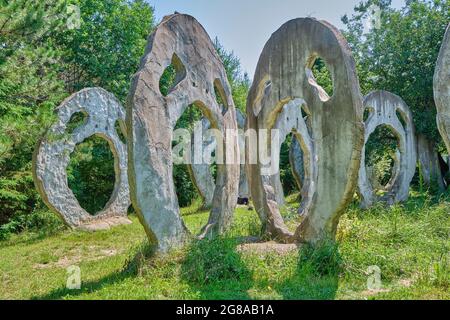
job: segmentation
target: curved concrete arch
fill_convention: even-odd
[[[291,145],[289,152],[289,160],[296,183],[300,190],[303,188],[303,182],[305,178],[305,172],[303,164],[304,162],[303,153],[301,147],[301,145],[298,139],[293,139]]]
[[[294,178],[296,184],[300,191],[301,199],[305,199],[308,198],[305,192],[308,188],[307,186],[305,191],[305,171],[304,167],[306,159],[304,159],[304,155],[302,149],[301,139],[299,139],[299,134],[293,134],[293,135],[289,151],[289,160],[290,168]],[[275,190],[277,202],[279,206],[285,205],[285,196],[282,184],[280,175],[278,175],[274,182],[273,181]],[[304,202],[302,200],[299,210],[300,216],[305,214]],[[293,116],[297,117],[304,116],[298,113],[298,110],[296,110]],[[311,138],[310,137],[309,133],[307,138]],[[296,130],[296,128],[292,128],[292,130]],[[305,120],[305,124],[308,125],[306,121]],[[309,158],[308,161],[312,161]]]
[[[127,119],[129,142],[129,178],[133,205],[145,229],[150,241],[163,252],[183,244],[189,235],[181,217],[172,174],[173,164],[171,138],[177,121],[188,106],[194,103],[198,106],[213,128],[219,130],[224,138],[228,129],[233,130],[237,129],[235,108],[225,70],[209,36],[201,25],[191,15],[175,14],[164,18],[150,37],[140,69],[133,79],[127,111]],[[219,146],[224,148],[227,159],[224,164],[219,164],[216,184],[209,221],[200,234],[200,238],[211,237],[224,231],[230,226],[236,204],[239,173],[238,155],[239,149],[237,138],[230,138]],[[159,89],[159,82],[164,70],[172,63],[177,71],[176,84],[169,92],[167,96],[163,96]],[[215,94],[215,85],[225,106],[218,104]]]
[[[247,104],[248,127],[254,129],[270,129],[287,103],[296,99],[303,99],[309,109],[310,115],[311,138],[314,146],[312,158],[317,170],[317,178],[311,181],[315,190],[307,213],[294,235],[287,231],[281,218],[278,206],[273,198],[270,184],[261,177],[261,164],[249,164],[248,169],[251,191],[256,208],[267,234],[283,242],[317,241],[326,237],[334,237],[339,219],[352,198],[357,185],[359,166],[364,135],[362,105],[362,100],[354,62],[349,46],[340,32],[329,23],[308,18],[290,20],[271,36],[260,57]],[[333,81],[333,97],[329,96],[317,83],[311,70],[317,57],[322,57],[331,73]],[[250,158],[252,151],[247,146],[246,157]]]
[[[246,116],[237,108],[237,121],[239,132],[239,140],[240,160],[241,158],[240,165],[240,172],[239,185],[238,198],[243,199],[250,199],[250,193],[247,175],[245,164],[245,146],[246,142],[244,133],[246,128]]]
[[[211,207],[214,194],[215,182],[211,172],[209,164],[198,164],[191,160],[192,163],[188,165],[189,171],[191,178],[197,189],[199,194],[203,200],[204,206],[208,208]],[[240,173],[238,194],[238,198],[248,198],[250,197],[247,177],[245,169],[245,164],[240,164]],[[207,149],[210,150],[215,149],[216,140],[212,137],[203,137],[203,150]],[[246,119],[240,110],[236,109],[237,121],[239,131],[244,131],[245,127]],[[239,147],[241,158],[245,159],[245,139],[243,134],[239,134]],[[201,120],[202,130],[203,133],[210,128],[210,122],[205,118]],[[190,153],[194,155],[194,152]],[[242,160],[241,163],[245,163]],[[193,147],[194,149],[194,142]]]
[[[359,191],[362,197],[361,207],[366,208],[370,207],[375,202],[380,201],[392,204],[408,200],[410,184],[415,174],[417,157],[414,125],[411,111],[404,101],[399,97],[387,91],[375,91],[368,94],[364,99],[364,108],[370,111],[369,116],[365,123],[365,144],[369,140],[370,136],[379,126],[384,125],[388,126],[398,138],[399,146],[395,158],[395,165],[391,180],[386,187],[387,194],[382,197],[378,197],[375,193],[372,184],[367,176],[365,157],[365,146],[363,149],[359,177]],[[404,127],[397,115],[401,115],[406,126]]]
[[[282,111],[278,116],[274,126],[271,129],[279,130],[279,147],[284,142],[289,134],[293,133],[295,141],[299,142],[302,157],[304,173],[301,190],[301,196],[302,200],[300,206],[299,213],[302,215],[307,216],[312,205],[313,197],[316,191],[317,171],[316,163],[314,160],[314,144],[309,132],[308,127],[301,110],[305,103],[304,99],[294,99],[285,105]],[[280,181],[280,173],[279,172],[271,177],[275,180],[274,187],[276,193],[277,191],[276,186],[278,181]],[[296,175],[301,175],[297,172],[292,168],[293,173]],[[295,168],[302,166],[300,164],[296,163]]]
[[[125,118],[125,111],[118,100],[110,93],[100,88],[88,88],[74,94],[65,100],[57,109],[58,120],[48,131],[44,138],[40,140],[33,156],[33,175],[36,186],[42,198],[52,211],[58,214],[69,227],[89,230],[106,229],[113,225],[131,223],[127,218],[127,212],[130,202],[128,179],[127,173],[128,163],[126,146],[121,140],[115,128],[116,121],[120,121],[123,127]],[[110,199],[103,210],[92,216],[80,206],[75,196],[68,186],[67,175],[67,167],[70,161],[70,156],[77,144],[96,134],[109,142],[114,157],[115,167],[115,181],[114,190]],[[87,115],[87,121],[82,125],[76,128],[72,134],[67,133],[67,127],[74,113],[83,112]]]
[[[201,163],[195,163],[195,159],[191,159],[191,164],[188,164],[188,169],[191,179],[203,201],[203,206],[206,208],[211,208],[213,201],[214,194],[215,188],[215,181],[210,169],[210,164],[206,163],[202,159]],[[204,136],[204,133],[211,128],[209,121],[204,117],[197,125],[202,125],[202,150],[214,150],[216,147],[216,139],[212,136],[208,137]],[[192,149],[191,155],[194,155],[195,141],[196,140],[192,139]],[[194,158],[193,156],[190,158]]]

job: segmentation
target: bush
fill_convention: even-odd
[[[63,223],[56,214],[53,213],[46,210],[39,209],[29,214],[20,214],[14,215],[12,219],[7,223],[0,226],[0,241],[9,239],[12,235],[26,230],[32,232],[37,233],[40,235],[47,236],[55,233],[65,228]]]
[[[194,242],[189,248],[189,252],[183,264],[183,273],[188,282],[200,285],[218,281],[241,281],[246,278],[250,278],[249,272],[242,261],[240,255],[235,250],[237,244],[235,240],[227,239],[216,239],[211,241],[207,240]]]
[[[318,243],[314,245],[308,244],[305,245],[300,252],[300,258],[299,256],[300,265],[307,265],[311,267],[311,270],[314,270],[319,276],[338,275],[342,269],[343,260],[342,259],[339,252],[338,246],[336,243],[329,240]]]

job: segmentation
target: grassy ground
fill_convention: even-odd
[[[109,231],[93,233],[73,232],[60,227],[50,234],[27,232],[0,243],[0,299],[7,299],[450,299],[449,246],[449,224],[450,201],[449,197],[436,200],[424,195],[413,194],[406,204],[387,209],[379,207],[366,211],[359,210],[356,206],[351,207],[341,221],[336,243],[324,244],[315,249],[305,246],[297,250],[281,254],[255,252],[238,250],[239,240],[246,236],[257,235],[260,227],[256,214],[243,208],[237,209],[233,228],[224,238],[213,241],[193,242],[182,250],[173,251],[167,256],[151,256],[143,229],[134,216],[132,225],[118,227]],[[65,288],[67,277],[66,268],[72,265],[81,267],[82,290],[69,290]],[[185,222],[192,231],[198,231],[207,218],[207,212],[196,213],[191,208],[184,210]],[[381,271],[381,288],[371,291],[367,289],[368,266],[378,266]],[[293,210],[287,210],[286,217],[292,225],[297,221]]]

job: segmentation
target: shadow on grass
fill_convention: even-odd
[[[169,277],[174,276],[173,272],[179,273],[174,277],[179,277],[179,281],[188,285],[191,293],[200,300],[248,300],[252,299],[249,293],[250,289],[261,287],[255,282],[253,273],[243,260],[237,249],[238,245],[242,243],[242,239],[236,238],[218,238],[213,240],[194,241],[186,246],[178,261],[177,256],[169,256],[158,259],[153,247],[145,242],[138,248],[137,252],[124,266],[120,271],[112,273],[100,279],[83,283],[81,290],[69,290],[63,286],[52,291],[45,295],[32,297],[36,300],[46,300],[72,298],[98,291],[131,278],[147,277],[149,268],[163,268],[170,264],[180,264],[178,268],[168,269]],[[287,279],[273,284],[273,288],[284,300],[329,300],[335,298],[338,285],[338,278],[341,267],[341,260],[336,244],[326,244],[315,248],[305,245],[300,248],[298,261],[295,272]]]
[[[237,246],[240,242],[239,239],[227,238],[218,238],[213,240],[204,240],[191,243],[187,254],[182,262],[181,271],[182,280],[189,284],[192,290],[197,291],[201,300],[230,300],[232,299],[245,300],[251,299],[247,292],[253,285],[253,280],[252,273],[246,266],[237,250]]]
[[[247,267],[236,247],[246,241],[241,238],[223,238],[210,241],[200,241],[192,243],[188,254],[182,262],[182,280],[189,284],[191,289],[199,293],[199,299],[206,300],[248,300],[253,299],[249,293],[250,289],[254,290],[263,285],[256,283],[253,271]],[[283,281],[272,284],[273,289],[285,300],[335,300],[339,279],[339,275],[342,269],[342,261],[337,244],[333,242],[324,242],[313,247],[308,245],[300,246],[299,255],[295,271],[292,276]]]
[[[127,261],[122,269],[98,280],[83,282],[81,290],[70,290],[63,286],[52,291],[45,295],[32,297],[33,300],[49,300],[71,298],[95,292],[104,288],[124,281],[130,278],[145,276],[151,267],[158,268],[171,263],[180,263],[180,280],[188,284],[192,291],[198,294],[198,298],[215,300],[224,299],[240,299],[245,300],[250,299],[246,291],[252,287],[252,274],[246,267],[240,256],[235,250],[240,240],[219,238],[212,240],[194,241],[186,246],[182,259],[178,262],[172,260],[178,258],[170,255],[166,257],[155,254],[154,248],[145,241],[138,249],[133,258]]]
[[[131,259],[127,260],[121,271],[112,273],[107,276],[97,280],[82,283],[82,288],[79,290],[70,290],[65,287],[61,287],[54,290],[45,295],[32,297],[31,300],[54,300],[79,296],[97,291],[103,288],[123,281],[129,278],[140,276],[142,268],[148,260],[152,259],[155,255],[155,247],[150,245],[146,240],[139,247],[136,254]]]
[[[342,269],[342,261],[337,244],[333,242],[326,242],[318,244],[314,247],[310,245],[302,245],[299,249],[299,254],[297,267],[294,273],[291,277],[275,286],[275,290],[279,292],[284,300],[334,300],[338,289],[339,275]]]

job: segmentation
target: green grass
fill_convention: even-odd
[[[183,249],[176,250],[165,256],[151,254],[143,229],[136,218],[132,216],[133,224],[95,233],[76,232],[57,227],[54,232],[23,233],[0,243],[0,299],[7,299],[446,299],[450,299],[449,244],[449,223],[450,201],[448,197],[437,200],[425,195],[413,194],[407,203],[390,208],[376,207],[365,212],[352,205],[341,220],[336,243],[325,243],[315,248],[303,245],[299,250],[284,254],[253,252],[237,250],[243,237],[258,235],[260,225],[255,212],[238,207],[232,230],[225,237],[212,241],[193,241]],[[183,210],[184,220],[191,231],[198,232],[209,216],[206,212],[195,213],[191,208]],[[66,290],[67,266],[76,265],[81,268],[82,290]],[[368,267],[374,265],[381,269],[382,290],[372,291],[367,290]]]

